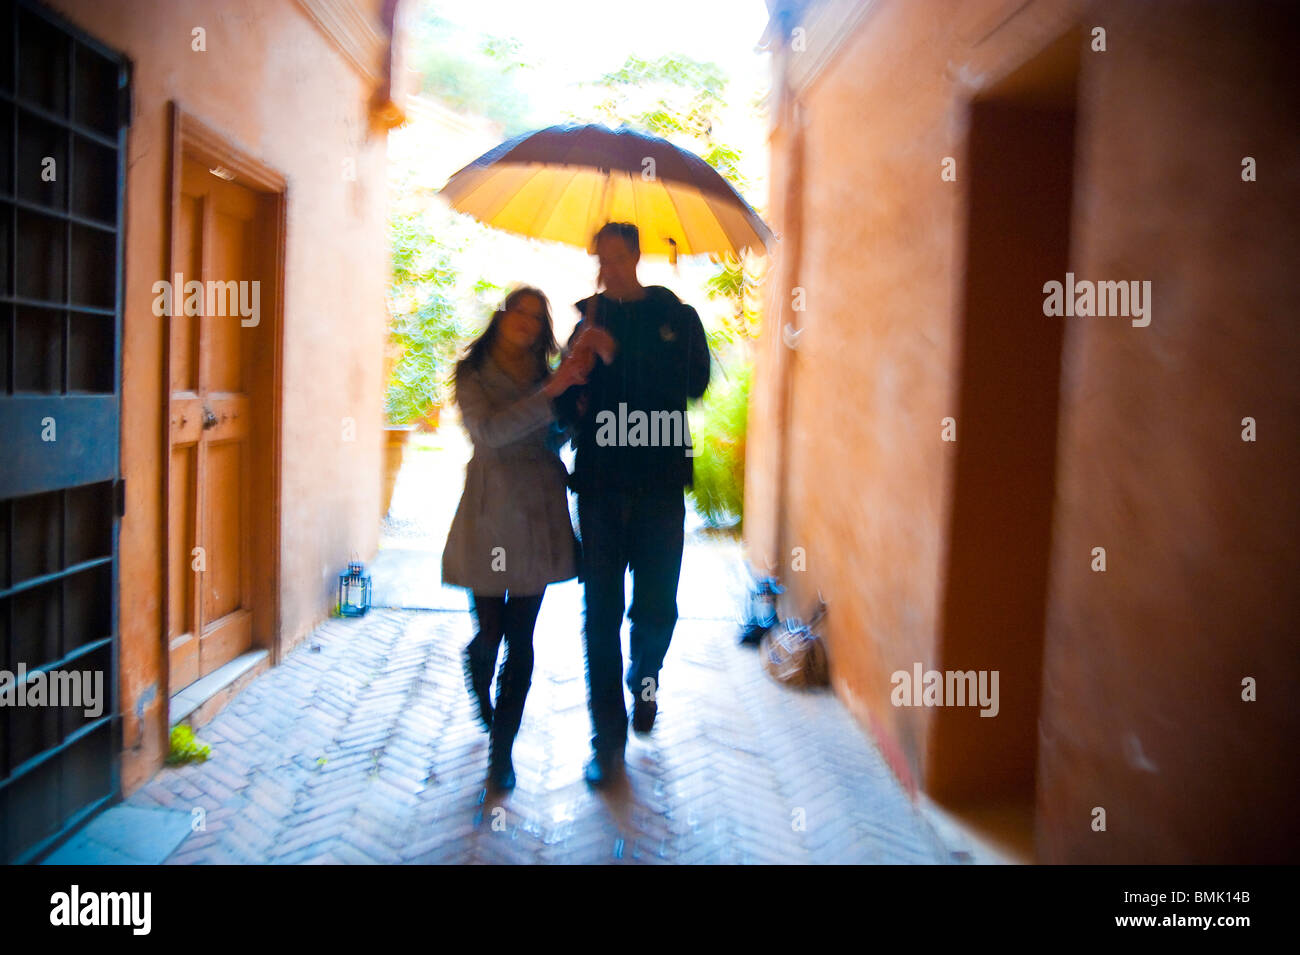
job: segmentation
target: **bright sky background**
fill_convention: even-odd
[[[427,0],[438,15],[471,30],[502,36],[513,36],[522,42],[524,58],[545,67],[536,72],[537,86],[530,90],[542,103],[564,94],[564,84],[617,69],[630,54],[649,59],[668,53],[682,53],[699,60],[718,62],[733,76],[738,87],[767,84],[767,61],[755,51],[768,19],[764,0],[512,0]]]
[[[631,54],[648,60],[673,53],[719,64],[731,78],[724,95],[729,107],[715,132],[720,140],[739,148],[748,185],[745,197],[761,212],[767,204],[767,119],[749,107],[769,87],[769,56],[756,48],[769,19],[763,0],[435,0],[422,0],[422,5],[470,33],[519,40],[518,58],[529,65],[523,84],[541,125],[566,121],[570,109],[579,111],[605,94],[579,85],[620,67]],[[540,286],[552,299],[557,332],[566,337],[576,316],[570,303],[593,290],[595,263],[582,250],[520,238],[486,228],[478,233],[458,262],[470,277],[483,276],[505,286],[524,281]],[[475,143],[471,155],[456,154],[470,143],[439,138],[424,139],[416,125],[390,134],[390,163],[426,168],[444,165],[431,159],[455,160],[440,176],[459,167],[488,146]],[[642,261],[641,282],[670,286],[704,313],[727,308],[724,302],[707,300],[701,290],[712,268],[705,259],[683,259],[678,269],[650,258]],[[460,233],[463,223],[450,230]]]
[[[569,110],[580,110],[606,94],[583,84],[621,67],[631,54],[650,60],[665,54],[681,54],[720,65],[731,79],[724,95],[729,107],[715,132],[719,138],[742,151],[742,171],[751,182],[746,197],[754,206],[766,205],[766,121],[749,107],[769,87],[769,56],[757,48],[769,18],[764,0],[512,0],[422,0],[439,16],[472,33],[514,38],[520,42],[519,58],[529,66],[520,81],[542,126],[565,121]]]

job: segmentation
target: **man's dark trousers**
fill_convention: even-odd
[[[585,639],[590,710],[594,732],[592,743],[598,754],[622,754],[627,739],[627,712],[623,695],[621,629],[624,612],[624,573],[630,567],[633,583],[630,641],[631,662],[626,674],[626,685],[636,699],[656,699],[659,674],[677,619],[676,597],[683,550],[684,499],[681,487],[666,491],[642,492],[607,490],[578,495],[578,506],[585,593]]]

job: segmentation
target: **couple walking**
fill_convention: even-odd
[[[513,290],[455,370],[456,399],[473,446],[464,493],[451,526],[443,558],[443,582],[469,588],[478,631],[464,652],[466,679],[480,717],[490,734],[489,784],[503,790],[515,786],[511,750],[520,725],[533,667],[533,629],[547,584],[580,576],[585,586],[585,651],[593,752],[584,772],[590,785],[603,786],[621,774],[628,724],[623,687],[632,692],[632,729],[648,734],[656,718],[659,674],[677,619],[676,595],[683,551],[684,488],[692,482],[692,462],[685,420],[686,400],[702,396],[708,384],[710,357],[699,315],[664,286],[642,286],[638,280],[639,236],[634,225],[609,222],[594,237],[603,291],[576,304],[582,316],[556,369],[549,362],[559,351],[545,294],[529,286]],[[606,426],[638,412],[650,423],[669,421],[682,425],[673,443]],[[624,612],[624,574],[630,568],[633,579],[629,664],[624,672],[620,634]],[[565,494],[566,483],[577,493],[580,545],[575,541]],[[576,447],[575,471],[569,476],[557,452],[570,439]],[[489,692],[501,642],[506,648],[494,705]]]

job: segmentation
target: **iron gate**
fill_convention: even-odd
[[[114,798],[119,790],[120,726],[117,715],[117,552],[123,487],[119,479],[119,443],[125,126],[129,118],[127,61],[29,0],[0,0],[0,115],[0,488],[0,680],[10,677],[0,716],[0,862],[32,861]],[[91,675],[75,705],[68,673]],[[98,714],[92,704],[95,672],[102,674]],[[43,702],[31,706],[37,683],[44,685]]]

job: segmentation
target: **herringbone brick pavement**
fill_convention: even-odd
[[[208,762],[162,771],[127,803],[203,812],[204,828],[191,834],[166,861],[173,863],[938,863],[953,859],[909,801],[861,730],[830,692],[803,693],[777,686],[763,674],[754,651],[734,646],[734,627],[721,620],[684,619],[679,623],[662,677],[659,717],[651,737],[629,739],[626,782],[607,793],[592,793],[581,779],[589,732],[580,627],[562,602],[544,607],[536,636],[536,671],[515,753],[518,788],[501,798],[484,797],[487,736],[472,719],[458,654],[473,632],[469,613],[378,610],[359,620],[329,620],[279,666],[260,677],[197,735],[213,748]]]

